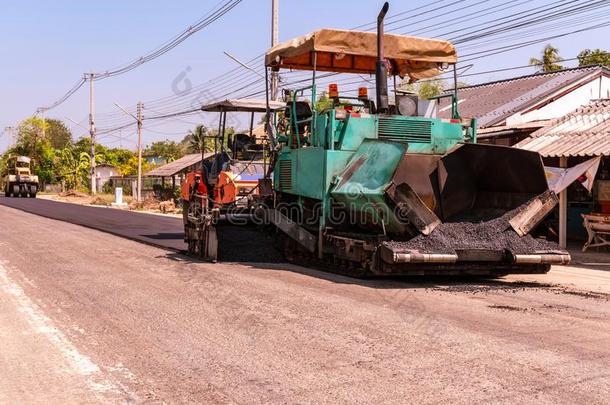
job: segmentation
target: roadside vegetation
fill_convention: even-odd
[[[91,141],[87,135],[76,139],[63,121],[56,119],[45,119],[35,116],[26,119],[19,123],[13,145],[0,156],[0,173],[4,171],[8,157],[12,155],[22,155],[31,157],[34,161],[34,173],[39,176],[43,190],[47,185],[59,185],[62,191],[76,191],[85,193],[90,190]],[[217,131],[209,130],[205,125],[200,125],[187,133],[180,142],[166,140],[154,142],[147,146],[143,152],[143,173],[147,172],[156,166],[155,162],[165,163],[173,161],[191,153],[200,153],[202,149],[207,152],[214,151]],[[115,166],[122,176],[137,175],[138,160],[136,151],[119,147],[108,147],[98,143],[95,146],[95,160],[97,165],[104,164]],[[234,129],[228,128],[227,133],[233,133]],[[113,190],[104,190],[111,194]]]

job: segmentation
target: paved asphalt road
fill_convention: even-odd
[[[53,219],[64,221],[111,233],[116,235],[161,247],[179,251],[186,249],[183,239],[183,230],[182,221],[178,218],[131,212],[131,211],[64,203],[45,199],[11,198],[0,196],[0,205],[11,207]]]
[[[43,199],[15,198],[7,198],[0,195],[0,204],[9,207],[50,218],[67,222],[106,232],[129,239],[180,252],[184,252],[186,248],[183,238],[183,229],[182,220],[178,218],[131,211],[66,203]],[[273,247],[270,236],[251,226],[222,223],[217,226],[217,232],[219,240],[219,260],[233,262],[251,262],[280,263],[285,261]]]
[[[278,403],[391,403],[470,404],[474,403],[607,404],[610,397],[610,272],[578,269],[553,269],[549,275],[506,278],[495,282],[390,281],[360,281],[283,264],[199,263],[176,253],[90,229],[0,206],[0,403],[237,403],[241,404]]]

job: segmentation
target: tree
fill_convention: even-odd
[[[601,49],[595,49],[593,50],[589,49],[585,49],[579,53],[577,57],[579,62],[579,66],[595,65],[599,65],[610,66],[610,52],[605,51]]]
[[[28,156],[33,159],[33,171],[38,176],[43,188],[45,184],[54,182],[56,178],[55,158],[56,158],[55,150],[50,143],[47,135],[48,123],[37,117],[31,117],[24,120],[19,124],[16,144],[12,151],[15,154]]]
[[[319,97],[317,102],[316,105],[316,109],[318,112],[322,112],[329,109],[333,106],[334,101],[330,98],[329,99],[328,94],[327,92],[323,92]],[[283,112],[279,113],[283,115]]]
[[[52,147],[56,149],[61,149],[72,143],[72,135],[70,131],[62,121],[55,119],[46,119],[46,136]]]
[[[138,156],[133,156],[125,163],[118,168],[123,176],[130,176],[137,175],[138,171]],[[144,159],[142,161],[142,172],[143,174],[147,172],[152,168],[150,164]]]
[[[48,125],[41,118],[35,117],[30,117],[20,122],[18,129],[18,133],[16,143],[16,148],[20,154],[28,156],[35,159],[38,159],[41,146],[47,141],[45,135],[46,129]]]
[[[170,162],[176,160],[184,155],[184,149],[178,144],[174,141],[167,140],[163,141],[154,142],[143,151],[145,156],[159,157],[163,158],[166,162]]]
[[[445,87],[446,87],[443,81],[438,79],[431,79],[433,80],[428,80],[420,82],[417,87],[417,91],[419,99],[429,99],[433,97],[437,96],[443,93]]]
[[[442,94],[447,86],[442,80],[438,79],[431,79],[429,80],[424,80],[415,84],[412,84],[405,81],[400,85],[399,89],[402,91],[416,93],[420,99],[428,99]]]
[[[128,162],[131,158],[135,156],[135,154],[132,150],[118,148],[107,149],[105,157],[105,162],[114,166],[118,167]]]
[[[212,152],[220,150],[220,144],[218,140],[218,130],[210,130],[204,125],[198,125],[195,129],[189,132],[183,139],[180,144],[185,153],[201,153],[203,148],[203,152]],[[234,128],[230,127],[225,129],[225,138],[223,142],[226,149],[228,139],[227,138],[235,133]]]
[[[88,153],[84,152],[80,152],[71,144],[69,144],[61,150],[58,165],[60,178],[64,180],[68,189],[77,189],[81,188],[83,184],[87,183],[89,174],[90,162],[90,157]]]
[[[534,58],[530,58],[529,64],[539,66],[541,71],[548,72],[557,71],[563,69],[563,66],[558,63],[564,60],[559,55],[559,50],[551,45],[552,44],[547,44],[542,51],[542,55],[541,59]]]

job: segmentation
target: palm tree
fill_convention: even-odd
[[[208,131],[207,127],[203,125],[198,125],[193,131],[189,131],[188,138],[188,150],[194,153],[200,153],[205,150],[206,143],[205,141]]]
[[[552,44],[547,44],[544,48],[542,52],[542,59],[530,58],[529,64],[539,66],[541,71],[547,72],[558,71],[564,68],[558,63],[564,60],[559,55],[559,50],[551,45]]]

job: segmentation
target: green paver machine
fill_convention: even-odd
[[[454,46],[447,41],[383,34],[383,21],[388,8],[387,2],[378,16],[378,33],[323,29],[274,47],[266,53],[267,72],[285,69],[313,71],[311,85],[287,92],[288,98],[284,129],[272,134],[271,144],[275,145],[274,174],[275,205],[267,211],[268,219],[276,228],[279,240],[288,257],[299,261],[310,260],[333,266],[336,271],[358,276],[370,274],[382,275],[463,274],[500,275],[511,273],[540,273],[548,271],[550,264],[569,262],[568,253],[557,249],[516,249],[512,246],[488,247],[481,246],[457,247],[445,244],[436,251],[409,247],[409,241],[416,237],[431,235],[446,223],[463,224],[464,232],[469,233],[469,225],[505,216],[516,238],[526,236],[557,203],[556,195],[549,193],[541,158],[538,154],[517,149],[476,143],[476,120],[460,118],[457,106],[457,90],[450,93],[452,111],[450,119],[424,117],[415,112],[417,103],[412,95],[395,92],[395,105],[389,105],[388,78],[399,76],[413,81],[434,77],[453,68],[455,83],[457,56]],[[337,85],[329,85],[330,104],[323,108],[317,103],[317,75],[319,71],[376,76],[376,101],[368,100],[366,89],[360,89],[357,97],[339,96]]]

